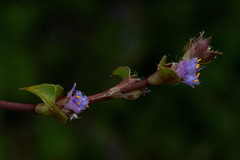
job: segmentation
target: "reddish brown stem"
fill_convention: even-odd
[[[147,78],[140,81],[138,81],[134,83],[128,85],[120,90],[120,92],[124,94],[125,93],[126,93],[136,90],[142,89],[149,86],[150,85],[147,80],[147,79]]]
[[[98,102],[113,99],[111,98],[114,98],[109,95],[107,95],[108,91],[109,90],[93,95],[87,97],[89,100],[89,104],[93,103],[97,103]]]
[[[19,103],[4,101],[0,101],[0,109],[2,109],[14,111],[18,111],[32,113],[36,113],[35,110],[35,108],[36,104],[27,104]]]
[[[130,84],[125,87],[124,86],[121,90],[120,88],[120,93],[122,93],[122,94],[130,92],[135,90],[139,90],[149,86],[150,85],[147,81],[147,79],[143,79],[143,80],[135,82],[135,83]],[[111,94],[107,94],[109,93],[109,90],[102,92],[94,95],[88,96],[89,102],[89,104],[98,102],[112,99],[113,98]]]

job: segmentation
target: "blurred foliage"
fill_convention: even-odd
[[[17,89],[27,86],[44,83],[58,84],[64,87],[65,94],[70,90],[74,82],[87,95],[98,93],[115,85],[121,79],[108,77],[115,67],[128,65],[134,71],[138,71],[140,76],[147,76],[154,72],[162,56],[166,54],[169,62],[178,60],[182,56],[181,49],[188,42],[189,38],[204,30],[207,36],[213,36],[212,45],[215,49],[225,53],[201,71],[200,80],[202,84],[194,89],[186,85],[171,86],[163,85],[150,88],[152,91],[150,95],[133,101],[121,99],[92,104],[89,109],[82,113],[83,119],[73,121],[64,125],[51,118],[41,116],[0,110],[0,159],[40,159],[70,159],[93,160],[97,159],[122,160],[126,159],[137,160],[153,160],[157,159],[170,160],[180,159],[191,160],[214,160],[235,160],[240,159],[240,111],[238,99],[240,89],[239,80],[239,65],[237,61],[240,56],[240,1],[226,0],[219,1],[215,0],[206,1],[202,0],[190,1],[191,0],[180,1],[175,0],[163,1],[110,1],[82,0],[62,1],[17,1],[0,1],[0,99],[19,102],[37,103],[41,101],[35,96]]]

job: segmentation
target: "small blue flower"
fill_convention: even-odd
[[[176,70],[176,71],[178,75],[182,80],[181,82],[186,84],[194,88],[194,85],[199,85],[200,83],[198,78],[200,74],[201,73],[196,73],[199,71],[204,67],[200,68],[198,67],[201,66],[197,63],[202,60],[200,59],[194,58],[184,61],[180,62]]]
[[[66,96],[71,98],[67,104],[66,104],[64,108],[71,110],[78,114],[79,112],[80,114],[80,111],[84,110],[89,107],[88,104],[89,103],[86,95],[85,95],[80,91],[76,91],[75,90],[75,89],[76,87],[76,82],[73,87],[69,93],[67,93],[69,94]],[[75,93],[74,97],[73,95],[72,95],[74,91],[76,92]]]

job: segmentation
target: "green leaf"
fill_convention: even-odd
[[[131,77],[130,76],[131,71],[129,67],[127,66],[123,66],[125,67],[119,67],[114,70],[112,74],[113,75],[117,75],[121,77],[123,79]]]
[[[61,97],[63,90],[63,88],[62,87],[58,85],[46,84],[39,84],[41,85],[37,85],[23,88],[20,90],[25,90],[30,92],[36,95],[42,99],[44,103],[45,103],[51,108],[49,109],[53,109],[54,104],[55,106],[55,101],[59,98]]]
[[[66,123],[68,117],[61,112],[56,106],[55,102],[62,96],[63,89],[62,87],[58,85],[48,84],[39,84],[41,85],[37,85],[23,88],[20,90],[25,90],[30,92],[36,95],[41,98],[44,103],[49,107],[48,114],[46,107],[43,114],[41,111],[44,111],[40,109],[36,110],[37,113],[44,115],[50,115],[56,118],[61,121],[61,122]]]
[[[166,84],[171,84],[175,85],[179,83],[180,82],[180,78],[177,74],[177,73],[172,70],[172,69],[165,67],[163,68],[162,68],[158,70],[152,75],[148,78],[148,80],[149,84],[153,85]]]

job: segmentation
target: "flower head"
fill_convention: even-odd
[[[89,107],[88,104],[89,103],[86,95],[85,95],[80,91],[76,91],[75,90],[76,86],[76,82],[73,87],[69,93],[68,93],[67,97],[71,98],[67,104],[66,103],[64,108],[67,109],[71,110],[78,114],[79,112],[80,114],[80,111],[84,110]],[[73,92],[75,91],[75,95],[73,97]]]
[[[199,85],[200,83],[198,78],[200,74],[201,73],[196,73],[199,71],[204,67],[200,68],[198,67],[201,66],[197,63],[201,61],[201,59],[194,58],[184,61],[180,62],[176,70],[176,72],[181,79],[182,79],[181,82],[186,84],[194,88],[194,85]]]

